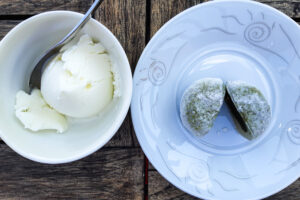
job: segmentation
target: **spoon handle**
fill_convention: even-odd
[[[91,16],[99,6],[102,2],[104,0],[95,0],[95,1],[89,9],[84,16],[76,26],[54,47],[59,49],[64,45],[74,38],[78,31],[80,31],[83,26],[88,22],[91,17]]]

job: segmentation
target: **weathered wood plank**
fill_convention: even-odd
[[[151,0],[151,16],[150,35],[151,37],[156,33],[158,29],[170,19],[177,14],[186,9],[194,5],[196,5],[204,1],[202,0],[188,0],[190,1],[182,0],[167,0],[169,1],[163,0]]]
[[[130,122],[129,114],[128,114],[125,119],[121,126],[117,132],[113,137],[105,146],[106,147],[133,147],[134,145],[132,135],[132,130],[130,125],[131,121]]]
[[[0,20],[0,39],[1,41],[3,37],[15,26],[22,21],[18,20]]]
[[[266,200],[299,200],[300,198],[300,177],[298,180],[288,187],[280,192],[265,199]]]
[[[129,0],[125,1],[115,0],[111,0],[109,1],[104,1],[101,6],[95,14],[95,18],[111,30],[113,34],[117,37],[125,50],[127,55],[133,71],[142,51],[145,46],[145,38],[146,6],[146,0]]]
[[[122,149],[120,148],[106,148],[102,149],[88,157],[79,161],[67,164],[59,165],[46,165],[32,162],[19,156],[10,149],[4,144],[0,144],[0,156],[1,160],[0,169],[0,199],[97,199],[126,199],[139,200],[143,198],[144,185],[143,184],[143,154],[139,148]]]
[[[281,11],[287,15],[294,18],[299,18],[300,16],[300,0],[258,0],[259,2],[267,4]]]
[[[197,198],[191,196],[178,189],[174,186],[168,182],[156,171],[149,171],[148,173],[149,177],[148,178],[149,182],[148,187],[149,200],[196,200]]]
[[[180,200],[186,200],[197,199],[183,192],[168,182],[156,171],[149,171],[149,179],[148,177],[149,182],[148,189],[149,195],[149,199],[152,200]],[[300,180],[299,178],[296,182],[284,190],[266,199],[267,200],[298,200],[300,196]]]
[[[127,55],[133,72],[139,57],[145,46],[145,37],[146,7],[146,0],[129,0],[125,1],[115,0],[111,0],[109,1],[104,1],[99,9],[95,12],[95,18],[111,30],[113,34],[117,37],[124,49]],[[127,118],[130,120],[124,122],[120,130],[123,135],[119,134],[120,138],[119,137],[120,141],[131,139],[132,145],[135,146],[139,146],[135,135],[132,126],[131,119],[128,114]],[[127,144],[129,143],[125,142]]]
[[[69,10],[73,11],[82,12],[83,13],[87,11],[92,2],[92,0],[63,0],[65,1],[57,0],[25,0],[27,1],[21,0],[1,0],[0,3],[0,15],[32,15],[43,12],[53,10]]]
[[[150,161],[149,160],[148,167],[149,171],[155,171],[156,170]]]
[[[131,114],[129,114],[130,116],[130,121],[131,119],[130,124],[132,132],[132,136],[133,144],[134,147],[140,147],[140,145],[135,132],[132,121]]]

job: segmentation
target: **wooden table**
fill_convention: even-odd
[[[100,150],[86,158],[72,163],[60,165],[46,165],[33,162],[23,158],[10,149],[4,142],[0,141],[0,199],[114,199],[149,199],[154,200],[159,199],[163,200],[172,199],[196,199],[177,189],[165,180],[159,174],[147,161],[136,138],[129,113],[123,124],[111,141]],[[109,28],[117,37],[125,49],[133,71],[144,47],[157,30],[168,20],[178,13],[194,5],[204,2],[200,0],[105,0],[98,10],[94,17]],[[93,0],[0,0],[0,40],[12,28],[21,21],[33,15],[50,10],[71,10],[84,13],[91,4]],[[300,0],[259,0],[284,12],[295,20],[300,22]],[[293,184],[279,193],[268,198],[268,200],[300,200],[300,179]]]

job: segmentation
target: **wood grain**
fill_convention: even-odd
[[[131,126],[130,125],[131,123],[129,114],[127,114],[127,115],[121,126],[117,132],[113,137],[105,146],[106,147],[133,147],[135,146],[133,138]]]
[[[156,171],[156,170],[150,161],[148,163],[148,167],[149,171]]]
[[[125,149],[121,148],[104,148],[88,157],[79,161],[68,164],[58,165],[47,165],[35,163],[21,157],[15,153],[4,144],[0,144],[0,156],[1,160],[0,171],[0,199],[97,199],[124,199],[139,200],[143,198],[143,152],[138,148]]]
[[[280,192],[265,199],[266,200],[300,200],[300,177],[298,180],[291,185]]]
[[[145,46],[145,40],[146,6],[146,0],[129,0],[125,1],[115,0],[111,0],[107,1],[104,1],[100,8],[95,14],[95,18],[111,30],[113,34],[117,37],[124,49],[128,57],[132,70],[134,71],[137,62]]]
[[[151,21],[150,30],[150,36],[152,37],[157,31],[161,26],[174,16],[184,10],[194,5],[196,5],[204,1],[200,0],[166,0],[151,0],[151,18],[150,23]]]
[[[281,11],[287,15],[294,18],[299,18],[300,16],[300,0],[258,0],[259,2],[267,4]]]
[[[104,1],[101,6],[95,13],[95,18],[103,24],[112,31],[112,32],[118,39],[125,50],[133,73],[137,62],[145,46],[145,37],[146,31],[145,27],[146,17],[146,0],[129,0],[125,1],[115,0],[111,0],[109,1]],[[114,137],[119,137],[119,141],[126,144],[129,144],[128,139],[131,139],[131,145],[135,147],[140,145],[138,144],[132,125],[131,118],[128,113],[127,119],[124,123],[120,129],[120,134]],[[112,140],[109,145],[113,144]]]
[[[149,196],[149,200],[194,200],[199,199],[189,195],[178,189],[168,182],[156,171],[149,171],[148,176],[149,174],[148,181],[149,179],[148,192]]]
[[[149,200],[185,200],[198,199],[185,193],[178,189],[174,186],[168,182],[156,171],[149,171],[149,179],[148,177],[149,183],[149,189],[148,187],[149,195]],[[300,198],[300,178],[299,180],[279,193],[269,197],[265,199],[267,200],[299,200]]]
[[[22,21],[20,20],[0,20],[0,39],[1,41],[3,37],[16,25]]]
[[[0,3],[0,15],[32,15],[43,12],[53,10],[68,10],[80,12],[85,13],[88,9],[90,6],[92,2],[92,0],[1,0]]]

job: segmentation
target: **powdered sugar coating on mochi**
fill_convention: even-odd
[[[219,112],[224,100],[225,91],[225,87],[223,81],[217,78],[206,78],[195,81],[190,87],[188,87],[185,91],[181,100],[180,109],[180,113],[182,122],[185,128],[197,136],[202,136],[209,132],[209,131],[213,125],[213,122]]]
[[[242,81],[228,81],[226,84],[226,88],[228,93],[234,104],[237,110],[240,114],[246,124],[248,128],[248,132],[244,133],[241,133],[242,135],[250,140],[256,138],[262,134],[267,128],[270,122],[271,118],[271,110],[269,105],[267,101],[261,92],[257,88],[246,83]]]

